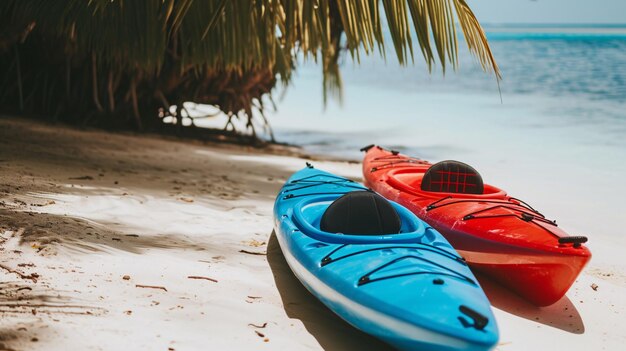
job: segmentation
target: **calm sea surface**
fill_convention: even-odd
[[[471,164],[481,172],[486,182],[503,187],[512,194],[529,200],[556,218],[566,217],[575,232],[600,232],[616,236],[626,224],[626,183],[623,176],[626,172],[626,26],[542,26],[502,26],[486,27],[493,52],[502,71],[501,96],[494,76],[482,71],[472,56],[464,48],[460,53],[460,66],[457,72],[447,70],[444,77],[439,66],[430,76],[419,56],[412,67],[399,67],[393,55],[389,54],[387,62],[379,58],[364,58],[359,66],[347,58],[343,64],[344,98],[342,107],[332,100],[324,110],[322,99],[321,68],[311,63],[303,63],[292,84],[277,102],[279,110],[269,115],[279,141],[298,144],[313,153],[327,154],[358,160],[363,156],[357,151],[362,146],[375,143],[433,161],[456,159]]]

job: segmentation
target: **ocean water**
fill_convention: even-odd
[[[471,164],[481,172],[485,181],[508,190],[510,194],[527,200],[553,218],[566,218],[573,234],[619,236],[626,225],[626,182],[622,179],[626,171],[626,25],[597,26],[589,25],[545,26],[485,26],[491,47],[503,74],[499,86],[493,75],[484,73],[475,60],[460,43],[460,65],[456,72],[448,69],[444,75],[438,66],[430,75],[420,56],[416,57],[414,66],[400,68],[391,52],[386,62],[378,57],[362,58],[360,66],[347,59],[342,64],[344,95],[342,106],[333,101],[323,108],[321,68],[310,62],[302,64],[293,82],[277,101],[278,110],[268,115],[278,140],[300,145],[310,152],[360,160],[359,147],[374,143],[433,161],[455,159]]]

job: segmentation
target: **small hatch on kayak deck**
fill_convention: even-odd
[[[436,163],[429,168],[424,175],[421,184],[421,189],[425,191],[436,192],[462,193],[469,194],[483,194],[484,186],[482,178],[478,172],[472,167],[464,163],[457,161],[448,160]]]
[[[352,234],[378,235],[389,234],[396,234],[400,232],[401,225],[401,221],[399,216],[388,200],[373,192],[369,191],[355,191],[346,194],[335,200],[326,210],[321,219],[320,230],[333,233]]]

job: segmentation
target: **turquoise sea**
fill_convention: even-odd
[[[481,172],[486,182],[505,188],[512,194],[526,199],[554,218],[567,218],[567,229],[578,234],[618,236],[626,224],[625,214],[626,182],[622,179],[626,171],[626,25],[485,25],[486,31],[503,77],[499,87],[493,75],[485,74],[460,42],[459,70],[447,70],[444,77],[439,66],[429,75],[421,57],[416,57],[414,66],[399,67],[392,52],[387,55],[387,62],[380,58],[363,58],[358,66],[348,58],[343,63],[344,97],[342,106],[333,101],[323,108],[321,68],[313,63],[303,63],[292,83],[277,102],[278,111],[268,114],[278,140],[300,145],[310,152],[360,160],[359,147],[375,143],[430,160],[456,159],[471,164]]]

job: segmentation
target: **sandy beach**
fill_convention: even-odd
[[[286,179],[309,161],[301,152],[284,146],[258,150],[247,147],[77,129],[12,118],[1,117],[0,130],[0,350],[389,350],[388,346],[344,323],[306,291],[292,274],[283,257],[272,229],[272,208],[275,195]],[[551,307],[537,308],[483,277],[480,281],[491,300],[501,334],[497,350],[621,350],[626,341],[626,262],[622,250],[626,245],[624,237],[596,236],[588,234],[594,258],[565,297]],[[314,166],[361,181],[361,164],[328,160],[314,160]],[[580,221],[560,217],[558,222],[573,232],[578,230],[566,224]]]

